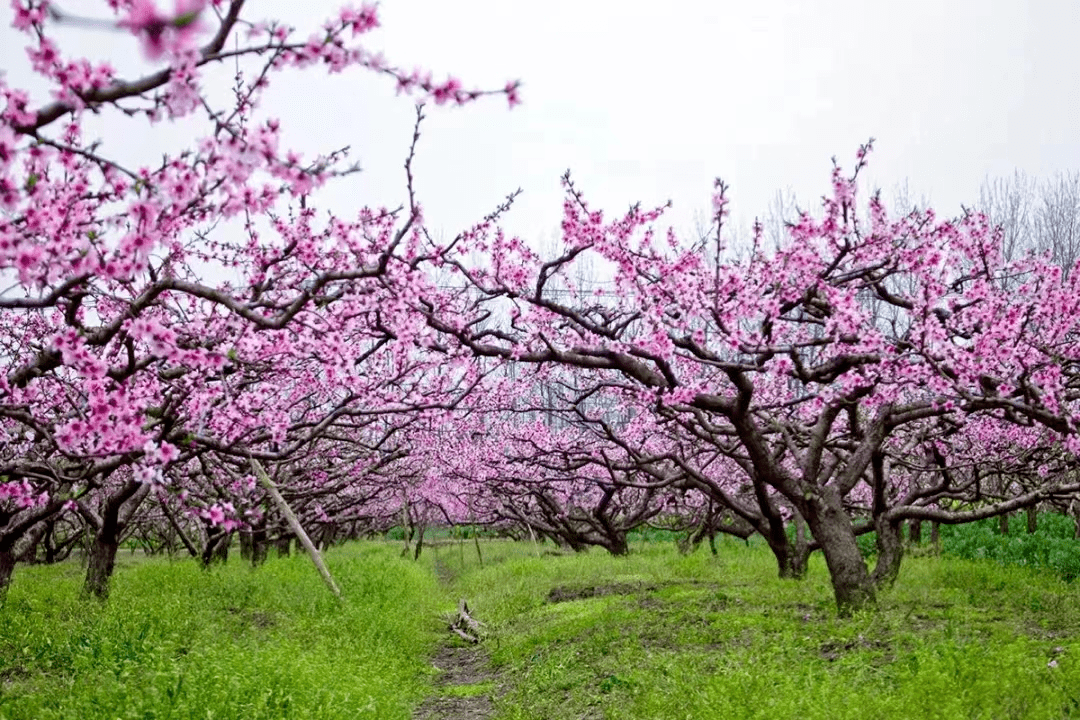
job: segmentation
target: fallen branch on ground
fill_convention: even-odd
[[[454,618],[453,622],[449,625],[449,629],[464,640],[472,644],[477,644],[480,640],[481,630],[485,625],[471,616],[466,600],[462,599],[459,603],[457,615]]]

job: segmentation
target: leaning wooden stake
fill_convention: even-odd
[[[284,515],[290,527],[308,553],[313,563],[321,575],[324,581],[335,596],[341,599],[341,593],[318,551],[301,525],[298,519],[271,479],[258,461],[252,459],[251,464],[256,475],[262,485]]]
[[[536,536],[532,527],[532,526],[526,523],[534,548],[537,558],[541,557],[541,554]]]
[[[477,554],[480,568],[484,568],[484,564],[478,537],[477,525],[475,512],[470,501],[469,505],[470,517],[476,552]]]

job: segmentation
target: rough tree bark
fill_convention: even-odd
[[[785,532],[782,538],[771,532],[765,539],[777,563],[779,579],[802,579],[806,572],[809,552],[800,553],[788,539]]]
[[[122,532],[138,508],[149,493],[150,486],[130,479],[118,492],[108,497],[102,507],[99,516],[88,507],[80,503],[80,511],[94,527],[95,533],[88,554],[87,572],[84,580],[83,594],[104,600],[108,597],[110,581],[115,565],[115,560]]]
[[[763,434],[745,410],[752,394],[752,386],[739,375],[732,377],[740,387],[741,410],[737,409],[731,418],[754,467],[754,483],[759,492],[765,483],[781,492],[802,515],[826,560],[839,615],[843,617],[876,604],[875,586],[859,549],[853,524],[843,505],[843,484],[818,484],[821,452],[831,423],[839,413],[838,407],[823,414],[816,426],[802,482],[793,478],[778,465]],[[848,463],[844,481],[850,489],[862,475],[882,441],[884,420],[880,418],[861,443],[860,449]]]
[[[21,544],[21,549],[17,551],[17,561],[30,564],[38,562],[38,551],[44,537],[48,528],[48,523],[42,522],[31,528],[25,535]]]
[[[803,513],[813,535],[820,545],[829,570],[838,610],[841,617],[846,617],[859,610],[874,606],[876,602],[875,586],[858,546],[852,524],[843,507],[839,492],[833,486],[826,486],[817,489],[806,501]]]
[[[800,579],[805,577],[807,571],[810,552],[807,523],[802,515],[797,509],[793,509],[795,529],[794,558],[793,570],[795,571],[792,577]]]
[[[778,566],[778,574],[781,579],[801,579],[805,576],[809,554],[804,545],[801,552],[797,545],[792,543],[788,536],[786,524],[779,512],[770,511],[767,515],[765,532],[763,534],[770,549],[773,553]],[[758,497],[759,504],[763,510],[772,508],[773,502],[766,496],[764,484],[754,482],[755,490]]]
[[[629,554],[629,547],[625,533],[612,533],[606,540],[603,546],[610,554],[617,556],[624,556]]]
[[[917,546],[921,544],[922,538],[922,520],[915,519],[908,522],[908,541],[910,546]]]
[[[878,589],[891,587],[895,582],[899,574],[904,552],[904,547],[901,530],[902,525],[901,521],[890,521],[881,517],[875,519],[875,524],[877,559],[871,578]]]
[[[250,561],[253,567],[257,567],[261,565],[266,561],[268,553],[267,531],[265,520],[256,525],[252,526],[250,533]]]
[[[207,527],[207,541],[200,555],[201,564],[205,570],[216,564],[226,564],[228,559],[228,551],[231,543],[232,533],[221,530],[215,531],[212,527]]]
[[[876,537],[877,559],[871,578],[876,588],[891,587],[898,576],[904,552],[901,529],[903,521],[887,519],[888,504],[886,496],[887,472],[885,457],[881,452],[875,452],[871,459],[871,472],[873,483],[872,513]]]
[[[0,600],[2,600],[6,594],[15,567],[16,559],[13,550],[6,548],[0,548]]]

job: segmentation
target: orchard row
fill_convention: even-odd
[[[1080,443],[1080,276],[1044,257],[1003,255],[1003,232],[979,213],[944,220],[927,208],[892,215],[879,196],[860,197],[858,178],[872,146],[860,147],[850,172],[835,166],[819,210],[800,213],[776,248],[756,225],[752,248],[726,246],[727,187],[716,181],[711,231],[690,240],[662,227],[664,208],[635,207],[614,218],[592,208],[567,174],[560,251],[546,258],[499,228],[515,197],[446,241],[429,232],[412,182],[424,111],[419,106],[398,209],[369,208],[348,219],[318,206],[319,188],[349,170],[344,152],[308,159],[282,146],[280,124],[259,114],[260,99],[284,69],[374,72],[435,105],[464,104],[496,94],[518,103],[516,82],[496,91],[467,90],[460,81],[400,70],[359,43],[379,22],[374,7],[346,8],[305,40],[283,24],[248,22],[244,0],[182,0],[170,15],[147,0],[111,0],[100,7],[163,68],[145,77],[123,79],[107,64],[66,56],[52,37],[56,27],[77,21],[44,0],[13,0],[14,26],[26,34],[32,66],[53,99],[40,107],[0,77],[0,360],[0,582],[5,587],[18,558],[60,560],[89,532],[88,591],[104,596],[120,540],[138,536],[151,547],[179,544],[208,563],[239,532],[255,561],[293,534],[282,513],[287,505],[316,541],[330,542],[395,526],[484,525],[581,549],[592,545],[625,554],[627,531],[646,525],[766,538],[782,577],[800,578],[812,551],[824,553],[841,613],[874,604],[876,591],[898,576],[904,522],[961,523],[1042,504],[1075,511],[1080,483],[1073,466]],[[113,152],[122,138],[86,138],[84,121],[99,114],[200,127],[199,142],[143,166],[126,168]],[[225,105],[204,87],[213,67],[244,61]],[[855,537],[873,529],[879,546],[874,568],[866,566]]]

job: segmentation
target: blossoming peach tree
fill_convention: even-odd
[[[321,449],[319,440],[333,433],[369,451],[356,465],[378,465],[388,427],[372,417],[448,408],[478,380],[470,365],[425,353],[423,335],[432,332],[408,301],[423,290],[436,297],[423,266],[426,238],[420,206],[413,193],[411,164],[418,128],[406,165],[406,202],[398,209],[364,208],[354,219],[315,213],[315,194],[328,180],[351,171],[343,150],[308,159],[282,146],[279,121],[259,115],[260,98],[284,69],[339,72],[357,68],[384,75],[405,92],[442,104],[462,105],[496,93],[517,103],[517,83],[495,91],[468,90],[454,77],[438,83],[428,74],[401,71],[361,43],[379,23],[375,6],[346,7],[306,38],[280,22],[250,22],[244,0],[179,0],[168,13],[151,0],[113,0],[100,4],[101,18],[74,17],[52,0],[13,0],[13,26],[27,37],[29,62],[48,99],[40,103],[0,75],[0,271],[5,281],[0,308],[0,588],[8,584],[17,542],[41,520],[66,512],[82,514],[95,533],[86,588],[104,595],[120,531],[145,497],[166,496],[216,527],[242,522],[228,488],[243,488],[251,460],[282,464]],[[92,115],[127,117],[153,124],[183,119],[200,130],[197,143],[138,167],[117,160],[121,137],[87,138],[84,121]],[[140,78],[123,78],[107,63],[67,56],[52,36],[60,24],[101,26],[137,35],[146,57],[160,68]],[[206,71],[226,60],[244,63],[225,105],[202,87]]]
[[[590,207],[567,175],[562,252],[542,259],[521,240],[487,228],[469,235],[439,262],[472,292],[459,296],[458,314],[475,322],[446,321],[432,308],[427,320],[450,343],[522,366],[561,367],[560,390],[580,419],[641,467],[638,476],[671,482],[680,473],[743,516],[802,520],[827,561],[839,609],[844,612],[874,604],[876,587],[894,581],[901,557],[900,523],[907,518],[961,523],[1078,491],[1070,466],[1078,448],[1080,280],[1035,257],[1006,263],[1000,256],[1001,233],[976,212],[942,221],[929,209],[891,218],[879,197],[857,203],[857,176],[870,145],[859,149],[855,172],[847,178],[837,166],[819,218],[803,211],[779,249],[766,251],[757,226],[754,247],[740,259],[727,259],[721,225],[729,204],[723,183],[716,184],[714,235],[691,243],[655,228],[665,208],[634,208],[611,221]],[[611,270],[614,287],[597,294],[579,281],[574,265],[588,259]],[[1044,458],[1010,493],[992,491],[988,476],[1013,473],[1036,457]],[[870,573],[855,537],[868,530],[877,531],[878,564]],[[756,507],[734,497],[741,484],[751,488]],[[784,573],[783,539],[774,548]]]
[[[406,161],[402,207],[366,208],[351,219],[316,211],[320,187],[351,170],[343,150],[308,159],[282,146],[280,123],[260,113],[260,100],[285,69],[368,70],[436,104],[463,104],[494,94],[518,103],[516,83],[488,92],[396,68],[360,42],[379,25],[375,7],[345,8],[305,39],[283,23],[250,21],[244,0],[179,0],[168,13],[150,0],[106,0],[98,17],[75,17],[53,0],[13,0],[13,26],[28,38],[28,60],[48,100],[0,81],[0,362],[0,589],[10,578],[18,545],[50,518],[77,518],[93,532],[86,589],[104,596],[120,536],[150,502],[176,527],[201,527],[188,549],[207,557],[237,529],[264,534],[274,510],[259,471],[305,523],[328,529],[362,519],[510,523],[577,548],[595,544],[625,553],[627,531],[642,523],[691,517],[715,530],[765,535],[782,576],[800,577],[809,551],[823,551],[841,613],[873,604],[877,588],[895,579],[903,553],[899,526],[907,521],[965,522],[1080,491],[1071,469],[1078,446],[1080,279],[1037,258],[1003,259],[1000,232],[976,213],[945,221],[926,208],[893,218],[877,196],[861,203],[856,189],[869,147],[860,148],[852,176],[835,167],[820,214],[802,212],[776,250],[765,249],[760,227],[752,250],[732,259],[725,246],[726,187],[717,182],[713,234],[690,242],[659,228],[663,206],[605,220],[566,175],[562,251],[545,259],[498,225],[512,198],[477,225],[444,243],[427,234],[411,176],[422,111]],[[90,115],[196,126],[199,140],[144,166],[125,165],[114,137],[89,138]],[[53,37],[64,23],[132,33],[157,71],[126,79],[104,62],[67,57]],[[226,102],[204,88],[214,66],[242,63]],[[873,529],[878,545],[876,566],[868,568],[855,537]],[[586,261],[611,274],[602,294],[581,280]]]

